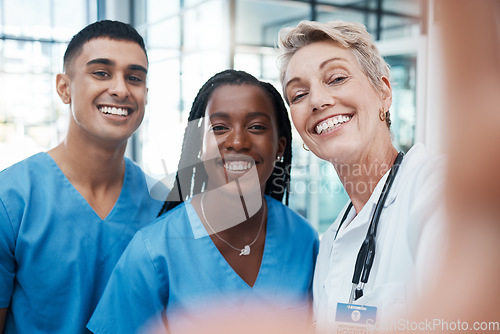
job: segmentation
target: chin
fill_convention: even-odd
[[[220,195],[233,196],[256,196],[253,194],[258,193],[261,197],[262,187],[259,180],[259,176],[255,167],[252,167],[247,173],[227,173],[228,180],[222,173],[215,175],[209,175],[210,183],[210,189],[220,192]]]
[[[240,191],[243,196],[254,196],[254,193],[261,193],[261,187],[259,175],[256,167],[254,166],[247,172],[235,178],[229,180],[234,183],[238,185]]]
[[[316,149],[312,152],[319,158],[325,161],[332,163],[343,163],[351,160],[354,152],[355,148],[350,145],[340,145],[336,143],[332,145],[322,145],[320,149]]]

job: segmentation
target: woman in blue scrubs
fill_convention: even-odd
[[[309,311],[313,270],[318,249],[318,237],[316,231],[301,217],[282,204],[283,197],[288,201],[291,154],[291,125],[281,96],[272,85],[260,81],[245,72],[228,70],[219,73],[208,80],[200,90],[193,104],[186,129],[176,182],[156,222],[138,232],[119,261],[88,327],[93,333],[134,333],[149,326],[163,326],[162,320],[171,331],[176,332],[187,319],[191,324],[210,307],[223,306],[236,310],[269,303],[306,319]]]

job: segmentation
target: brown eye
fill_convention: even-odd
[[[223,131],[227,129],[227,127],[221,125],[217,125],[215,126],[214,126],[210,129],[214,132],[218,132]]]
[[[109,74],[107,72],[103,71],[96,71],[92,73],[94,75],[98,77],[103,77],[101,78],[109,77]]]
[[[253,125],[249,127],[249,129],[254,130],[265,130],[266,128],[265,126],[260,124],[255,124],[257,125]]]
[[[135,82],[141,82],[143,81],[142,78],[135,76],[130,76],[129,79],[130,81]]]

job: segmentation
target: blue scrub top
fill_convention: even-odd
[[[193,320],[206,305],[214,305],[214,301],[224,301],[224,306],[241,307],[248,303],[261,302],[281,304],[286,308],[295,308],[307,312],[310,301],[314,266],[319,244],[317,232],[304,219],[276,200],[266,196],[268,211],[265,247],[260,270],[254,286],[250,287],[228,264],[206,232],[190,201],[180,205],[137,233],[125,251],[112,274],[110,280],[88,327],[93,333],[136,333],[147,322],[161,326],[163,313],[166,317],[170,331],[175,332],[177,324],[175,314],[179,312]]]
[[[153,200],[149,195],[144,174],[137,165],[127,159],[122,189],[114,208],[103,221],[61,171],[53,159],[46,153],[40,153],[0,172],[0,308],[9,307],[4,333],[89,333],[85,327],[96,305],[114,266],[128,243],[138,229],[153,221],[162,205],[160,201]]]

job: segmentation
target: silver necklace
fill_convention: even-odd
[[[266,215],[264,211],[260,226],[257,234],[253,241],[249,244],[245,245],[242,249],[239,249],[235,247],[228,242],[217,234],[209,222],[206,216],[203,203],[206,192],[204,192],[201,197],[200,204],[203,217],[213,234],[230,247],[235,250],[239,252],[240,252],[239,256],[245,255],[246,256],[250,254],[251,248],[250,248],[257,240],[260,235],[264,221]]]

